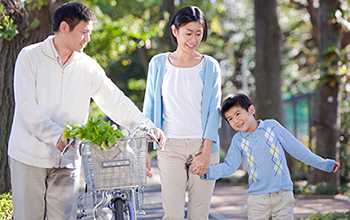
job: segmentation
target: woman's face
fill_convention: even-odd
[[[204,31],[203,29],[203,25],[199,22],[190,22],[186,24],[181,26],[177,29],[173,24],[172,28],[172,32],[174,36],[175,36],[177,40],[178,48],[186,51],[191,52],[197,49],[199,46],[202,40]]]

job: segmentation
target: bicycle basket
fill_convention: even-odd
[[[135,137],[131,138],[124,138],[120,140],[114,146],[107,150],[101,150],[96,146],[88,142],[82,143],[81,148],[82,159],[85,179],[86,184],[94,190],[106,190],[123,187],[144,185],[146,181],[146,163],[147,143],[148,139],[145,137]]]

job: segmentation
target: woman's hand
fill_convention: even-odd
[[[191,171],[195,174],[201,176],[205,174],[207,172],[210,160],[210,153],[203,153],[203,152],[194,157],[191,166]]]
[[[204,175],[208,170],[209,164],[210,163],[211,151],[212,141],[208,139],[205,139],[203,142],[203,146],[201,150],[201,153],[194,156],[191,166],[191,171],[195,174],[199,175],[200,176]]]

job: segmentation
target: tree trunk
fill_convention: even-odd
[[[257,118],[261,119],[272,118],[277,120],[282,123],[282,106],[281,83],[281,32],[278,21],[277,10],[277,4],[276,0],[267,0],[263,1],[259,0],[254,0],[254,9],[255,31],[256,54],[255,77],[256,90],[255,93],[255,100],[254,100],[257,112]],[[287,156],[288,165],[293,177],[294,164],[290,156]]]
[[[0,100],[0,157],[0,194],[10,190],[10,181],[8,159],[7,154],[8,140],[11,128],[14,110],[13,79],[14,68],[17,55],[23,47],[29,44],[43,40],[50,32],[51,28],[50,22],[51,20],[51,12],[55,6],[55,1],[48,1],[48,4],[35,11],[29,12],[21,6],[23,5],[20,0],[0,0],[0,4],[4,5],[7,13],[14,21],[17,26],[18,34],[12,39],[8,40],[4,39],[0,39],[0,52],[1,56],[0,65],[0,93],[2,97]],[[40,25],[34,29],[29,28],[31,23],[34,19],[38,19],[40,21]]]
[[[18,52],[18,46],[2,42],[5,40],[0,39],[0,53],[3,57],[0,61],[0,93],[2,97],[0,100],[0,138],[0,194],[5,191],[9,191],[10,187],[9,168],[7,154],[7,144],[10,131],[13,114],[14,105],[13,92],[13,62],[8,62],[8,60],[15,60],[16,56]]]
[[[256,92],[255,96],[256,98],[255,102],[257,111],[257,117],[262,119],[267,118],[274,118],[278,120],[282,119],[281,83],[281,77],[280,73],[281,69],[281,33],[278,21],[276,0],[267,0],[263,1],[259,0],[255,0],[254,19],[255,17],[255,32],[256,54],[255,79],[256,85]]]
[[[325,0],[320,1],[319,16],[320,46],[320,62],[321,78],[315,101],[315,121],[314,121],[316,129],[316,153],[323,157],[336,159],[337,150],[339,125],[338,120],[338,104],[339,80],[336,74],[337,70],[337,65],[339,58],[336,54],[336,49],[340,49],[340,26],[333,22],[335,19],[335,13],[337,9],[340,9],[340,2],[336,0]],[[311,174],[310,183],[326,182],[334,186],[337,182],[337,176],[316,170]]]

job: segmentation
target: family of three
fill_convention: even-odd
[[[199,44],[207,39],[208,31],[207,21],[199,8],[194,6],[182,8],[173,15],[169,26],[171,35],[177,46],[175,51],[158,54],[151,59],[149,65],[143,115],[137,108],[107,77],[97,62],[82,52],[84,47],[90,40],[94,17],[90,9],[79,3],[66,3],[56,10],[53,17],[53,35],[41,42],[23,48],[18,56],[15,68],[14,83],[16,107],[9,145],[9,158],[15,220],[31,219],[35,220],[42,219],[64,220],[76,218],[75,204],[80,174],[80,161],[78,157],[62,158],[60,153],[68,141],[62,135],[64,126],[68,123],[85,123],[88,114],[91,97],[97,104],[113,121],[130,129],[141,124],[147,125],[165,149],[158,152],[158,165],[160,170],[162,203],[164,212],[163,219],[173,220],[184,219],[185,196],[188,191],[187,218],[193,220],[207,220],[208,216],[215,180],[231,174],[242,164],[249,174],[248,197],[248,219],[293,219],[294,196],[292,183],[285,157],[285,151],[300,160],[314,167],[329,172],[336,172],[340,166],[336,161],[322,158],[312,153],[275,120],[256,120],[255,115],[255,108],[248,96],[241,94],[227,98],[221,108],[221,80],[219,64],[215,59],[198,51]],[[218,133],[220,113],[237,133],[233,138],[225,160],[219,164],[219,142]],[[185,169],[186,160],[191,155],[195,155],[188,175]]]

